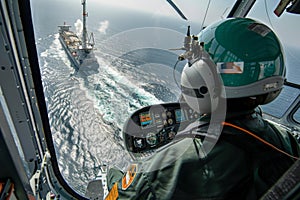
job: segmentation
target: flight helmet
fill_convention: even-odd
[[[194,110],[200,113],[209,113],[216,110],[217,106],[218,106],[222,91],[222,82],[218,73],[217,72],[215,63],[211,59],[207,53],[202,52],[200,58],[194,61],[192,65],[186,64],[183,70],[181,77],[181,88],[182,94],[186,103]]]
[[[269,103],[277,97],[283,86],[285,78],[285,66],[283,52],[281,44],[274,32],[270,28],[263,24],[254,20],[246,18],[229,18],[215,23],[205,28],[198,36],[200,41],[204,43],[204,48],[214,63],[218,74],[219,74],[225,87],[225,92],[222,96],[226,97],[227,101],[234,100],[243,99],[244,102],[251,101],[254,106]],[[194,72],[199,68],[196,61],[194,65],[186,66],[183,71],[181,84],[184,89],[188,81],[192,87],[199,89],[193,82],[196,78]],[[187,103],[191,103],[191,96],[183,91],[183,96]],[[211,96],[210,99],[202,98],[200,103],[205,101],[212,102]],[[202,73],[201,70],[196,73]],[[216,86],[207,86],[211,88]],[[188,69],[193,67],[194,70]],[[199,80],[203,80],[202,76]],[[206,84],[210,84],[208,81]]]

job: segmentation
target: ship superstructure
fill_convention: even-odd
[[[73,66],[78,70],[84,62],[87,59],[92,58],[94,57],[92,53],[92,52],[94,48],[94,40],[93,33],[91,33],[89,37],[86,26],[87,11],[86,13],[86,0],[82,0],[83,12],[83,23],[82,38],[81,38],[74,32],[70,30],[71,26],[64,23],[64,25],[58,26],[59,28],[59,39],[69,58]]]

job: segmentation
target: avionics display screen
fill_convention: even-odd
[[[148,112],[142,112],[144,113],[140,113],[139,116],[140,120],[140,124],[142,128],[145,127],[149,126],[153,124],[153,120],[150,113]]]
[[[178,110],[175,110],[176,123],[180,123],[181,122],[186,121],[186,116],[185,118],[184,110],[180,109],[176,109]]]

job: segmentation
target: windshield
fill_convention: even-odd
[[[145,106],[166,102],[176,102],[180,97],[180,78],[185,62],[176,63],[179,55],[184,51],[175,49],[182,48],[188,25],[191,26],[191,34],[197,34],[205,27],[215,21],[226,18],[234,4],[234,0],[219,1],[177,0],[176,4],[188,20],[184,20],[166,1],[160,0],[151,1],[141,0],[104,1],[94,0],[87,0],[86,26],[89,40],[93,36],[93,50],[94,58],[85,63],[85,67],[76,69],[72,60],[77,54],[68,55],[61,41],[58,26],[68,24],[73,32],[81,37],[84,24],[81,1],[67,0],[55,0],[49,1],[31,0],[36,41],[42,78],[52,133],[59,165],[62,174],[69,184],[80,193],[84,193],[88,182],[96,177],[99,170],[99,166],[104,163],[124,169],[131,159],[124,149],[121,132],[124,124],[129,116],[136,110]],[[300,32],[285,32],[283,25],[296,26],[294,20],[300,18],[288,15],[279,20],[271,14],[273,8],[266,8],[264,1],[260,1],[255,12],[248,13],[251,17],[260,19],[269,24],[277,31],[284,44],[287,54],[288,80],[299,84],[299,63],[296,59],[299,55],[299,45],[295,41]],[[268,1],[267,6],[274,6],[272,2]],[[267,15],[265,9],[269,10]]]
[[[300,43],[299,39],[300,29],[296,28],[290,28],[293,27],[297,27],[299,23],[300,16],[286,12],[281,17],[277,17],[273,12],[278,4],[278,1],[269,1],[266,0],[262,1],[258,1],[248,15],[249,17],[257,19],[262,22],[266,24],[275,31],[275,32],[280,39],[282,43],[286,57],[287,73],[287,77],[288,81],[293,82],[299,84],[300,82],[299,76],[300,72],[300,62],[298,58],[299,56],[299,49]]]
[[[285,55],[286,69],[286,73],[287,81],[293,83],[300,84],[300,64],[299,57],[300,53],[299,49],[300,43],[299,39],[300,29],[294,27],[298,27],[300,16],[286,12],[279,17],[276,16],[273,12],[279,3],[276,1],[269,1],[265,0],[256,2],[253,8],[249,13],[248,16],[252,18],[257,19],[262,22],[266,24],[273,29],[282,42],[283,48]],[[299,89],[289,87],[285,86],[280,96],[268,105],[262,106],[264,111],[280,119],[285,114],[291,105],[296,99],[300,93]],[[292,118],[298,122],[300,122],[299,110]]]

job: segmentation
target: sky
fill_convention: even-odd
[[[249,13],[253,18],[257,18],[261,21],[268,24],[279,36],[286,43],[293,46],[300,46],[299,34],[300,36],[300,28],[299,24],[300,20],[300,15],[296,15],[287,13],[288,12],[283,13],[281,17],[277,17],[273,12],[278,4],[280,0],[257,0],[254,9]],[[137,9],[140,11],[149,12],[155,14],[161,14],[180,18],[173,8],[168,4],[166,0],[108,0],[88,0],[89,2],[98,4],[103,6],[104,4],[113,6],[130,8],[131,9]],[[209,0],[172,0],[181,10],[187,18],[191,21],[199,21],[203,22],[206,10],[208,6]],[[209,6],[208,12],[205,20],[205,24],[209,24],[226,16],[232,7],[235,1],[233,0],[212,0]]]
[[[95,5],[99,6],[104,5],[126,8],[136,10],[143,12],[148,12],[153,14],[157,14],[176,17],[180,18],[176,12],[169,4],[166,0],[87,0],[88,6]],[[172,0],[180,9],[188,19],[188,20],[195,21],[203,20],[205,13],[205,11],[208,5],[209,0]],[[210,4],[209,10],[212,12],[208,12],[207,20],[210,21],[211,18],[221,18],[224,11],[228,12],[233,5],[234,0],[220,0],[214,1],[212,0]],[[56,1],[61,2],[70,2],[74,3],[75,0],[51,0],[54,2]],[[76,0],[76,1],[80,2],[80,0]]]
[[[300,27],[298,22],[300,22],[300,15],[295,15],[284,12],[281,17],[277,17],[273,12],[280,0],[257,0],[252,11],[249,13],[252,18],[256,18],[265,23],[269,24],[278,35],[285,40],[284,42],[294,46],[300,46],[300,40],[297,38],[300,34]],[[180,9],[188,19],[190,21],[195,21],[203,23],[204,17],[205,19],[204,25],[205,26],[215,21],[225,17],[227,15],[234,4],[235,0],[172,0]],[[162,15],[180,18],[180,17],[176,12],[169,4],[166,0],[87,0],[88,6],[110,6],[127,8],[141,12],[148,12],[154,15]],[[77,1],[80,3],[81,0],[52,0],[53,2],[57,1],[61,3],[66,2],[73,2]],[[104,22],[103,27],[107,27],[109,22]],[[206,17],[205,17],[206,9],[209,8]]]
[[[273,29],[275,32],[283,42],[283,43],[287,43],[288,45],[296,47],[300,47],[300,39],[299,41],[300,29],[299,23],[300,21],[300,15],[290,14],[292,13],[285,12],[279,17],[276,16],[273,12],[277,6],[279,1],[277,0],[258,0],[255,4],[253,9],[249,14],[250,17],[257,18],[261,21],[269,25],[269,27]],[[268,12],[265,11],[267,10]]]
[[[300,50],[300,42],[299,38],[300,32],[300,28],[299,24],[300,20],[300,15],[297,15],[284,12],[281,17],[277,17],[273,12],[278,4],[280,0],[257,0],[253,8],[249,13],[249,17],[257,19],[262,22],[268,24],[278,36],[284,45],[291,46],[296,49]],[[189,22],[197,22],[206,26],[215,21],[225,18],[233,6],[235,1],[236,0],[211,0],[210,5],[208,0],[172,0],[180,9],[189,20],[185,24],[190,26]],[[169,4],[166,0],[87,0],[87,10],[92,10],[91,13],[96,11],[100,13],[110,5],[116,13],[116,18],[120,13],[116,10],[123,10],[113,8],[123,8],[132,9],[133,12],[146,12],[150,13],[154,16],[162,15],[175,18],[184,21]],[[80,12],[81,8],[80,4],[81,0],[30,0],[36,4],[41,2],[49,4],[49,7],[53,5],[56,11],[58,5],[63,4],[71,5],[69,7],[78,10],[75,12]],[[111,21],[105,18],[105,14],[103,14],[104,18],[100,20],[98,30],[101,33],[106,34],[108,29],[111,27]],[[296,60],[299,56],[298,51],[289,50],[287,53]],[[195,34],[195,28],[192,26],[192,33]],[[205,15],[206,11],[208,11],[206,18]],[[110,12],[110,8],[105,12]],[[200,31],[200,26],[196,28]],[[123,26],[127,26],[125,22]],[[39,20],[40,16],[36,18]],[[155,20],[161,18],[157,17]],[[45,19],[40,19],[41,21]]]

